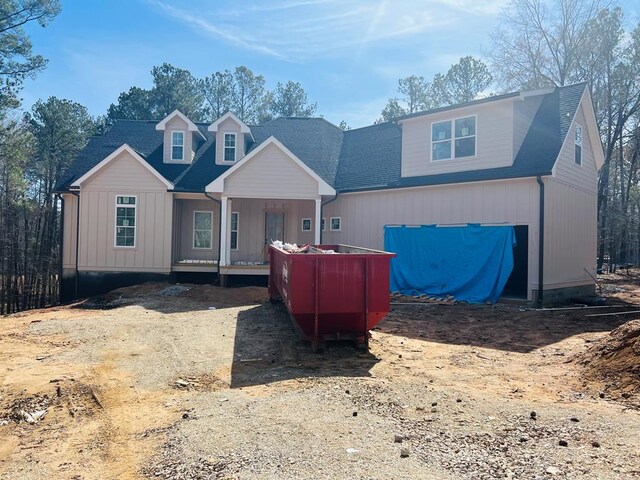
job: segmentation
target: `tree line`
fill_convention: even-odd
[[[115,119],[161,119],[177,108],[194,121],[211,122],[231,109],[247,124],[259,124],[281,116],[317,116],[317,104],[310,102],[303,87],[297,82],[277,83],[273,91],[266,88],[265,78],[243,65],[198,79],[187,70],[165,63],[152,69],[153,87],[146,89],[135,86],[121,93],[103,116],[93,117],[85,107],[73,101],[54,97],[37,101],[27,113],[20,110],[19,92],[23,81],[46,68],[47,60],[34,53],[24,26],[37,23],[45,27],[60,13],[60,0],[0,0],[0,177],[0,314],[56,303],[59,291],[58,275],[61,223],[60,208],[52,190],[91,135],[103,133]],[[447,70],[430,78],[415,74],[398,80],[397,92],[382,108],[378,122],[392,121],[399,116],[515,90],[529,90],[589,81],[606,160],[598,180],[598,266],[640,262],[640,25],[629,26],[622,9],[602,0],[512,0],[501,16],[500,22],[482,59],[465,56]],[[339,128],[350,129],[343,120]]]

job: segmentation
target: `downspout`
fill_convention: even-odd
[[[321,204],[321,208],[320,217],[322,219],[324,215],[323,212],[324,206],[329,204],[337,200],[339,193],[335,193],[337,194],[331,199],[326,202]],[[320,244],[323,244],[323,232],[321,228],[320,231]],[[325,221],[325,223],[325,229],[327,225]]]
[[[76,227],[76,240],[75,263],[75,300],[79,300],[79,270],[78,266],[79,262],[79,237],[80,215],[80,196],[78,192],[73,192],[72,190],[71,194],[77,198],[77,204]]]
[[[222,226],[221,209],[221,200],[219,200],[211,196],[210,196],[208,192],[205,192],[204,195],[211,200],[218,204],[219,208],[219,224],[218,259],[218,278],[220,278],[220,267],[221,247]]]
[[[544,289],[543,285],[544,275],[544,225],[545,217],[544,213],[545,199],[545,194],[544,183],[541,176],[537,176],[536,179],[540,187],[539,192],[539,242],[538,265],[538,295],[537,302],[541,307],[543,304],[543,299]]]
[[[63,267],[64,243],[64,214],[65,204],[64,199],[61,194],[56,193],[55,198],[60,200],[60,218],[59,247],[59,253],[58,276],[58,303],[61,304],[62,302],[62,289]]]

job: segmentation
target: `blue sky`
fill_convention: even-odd
[[[47,28],[29,27],[35,51],[49,59],[49,66],[33,80],[28,80],[22,93],[25,109],[39,98],[54,96],[71,99],[87,106],[93,115],[104,114],[120,93],[134,86],[151,87],[151,67],[166,62],[189,70],[198,78],[243,64],[265,77],[268,89],[288,80],[300,82],[307,92],[310,100],[318,102],[318,113],[336,124],[343,120],[353,127],[370,124],[379,116],[387,98],[394,95],[398,79],[414,73],[428,77],[445,71],[463,55],[479,56],[490,44],[489,33],[497,27],[500,12],[508,0],[246,0],[62,0],[63,11]]]

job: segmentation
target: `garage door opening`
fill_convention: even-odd
[[[512,272],[503,290],[502,297],[507,298],[527,299],[528,271],[528,226],[519,225],[514,227],[517,244],[513,250],[513,256],[514,264]]]

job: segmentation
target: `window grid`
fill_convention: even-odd
[[[574,140],[575,145],[574,156],[575,163],[578,165],[582,165],[582,125],[575,125]]]
[[[476,155],[477,125],[477,116],[471,116],[431,123],[432,132],[431,133],[431,161],[438,161],[472,157]]]
[[[303,218],[301,223],[301,227],[302,231],[306,232],[307,231],[311,231],[312,223],[310,222],[312,222],[311,218]]]
[[[184,132],[178,131],[174,131],[176,132],[172,132],[171,157],[172,160],[184,160]]]
[[[224,161],[235,162],[236,158],[236,137],[235,133],[225,133],[224,138]]]
[[[193,234],[193,249],[212,249],[212,234],[213,212],[209,211],[194,211]]]
[[[123,196],[117,195],[116,200],[115,231],[115,247],[135,247],[136,227],[136,196]]]
[[[333,231],[340,231],[341,229],[341,217],[331,217],[330,220],[330,230]]]
[[[230,250],[238,250],[238,236],[239,216],[239,212],[232,212],[231,215],[230,241]]]

